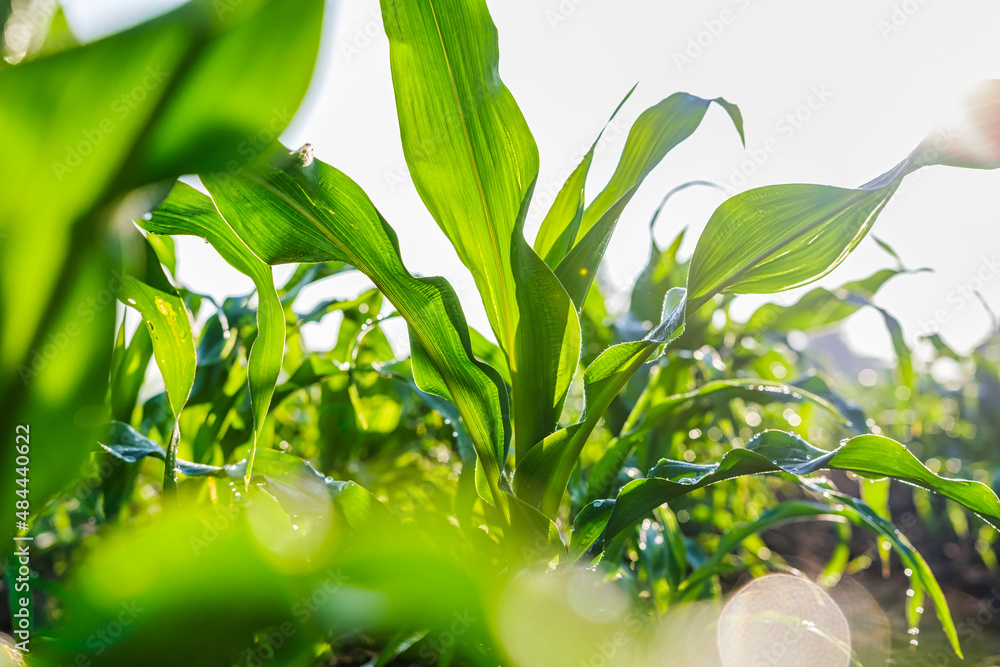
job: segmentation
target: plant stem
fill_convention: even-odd
[[[175,418],[174,425],[166,453],[163,486],[163,492],[165,500],[172,503],[176,500],[177,490],[176,461],[180,437],[179,424]]]

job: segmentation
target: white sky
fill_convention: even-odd
[[[630,124],[644,109],[677,90],[707,97],[723,96],[742,107],[749,151],[744,151],[724,113],[713,107],[700,129],[651,174],[623,216],[604,263],[607,277],[625,288],[642,267],[648,254],[647,221],[664,192],[692,178],[712,180],[736,190],[776,183],[805,182],[857,187],[898,163],[935,124],[948,119],[964,92],[977,80],[1000,77],[1000,3],[990,0],[841,0],[837,3],[798,0],[489,0],[500,35],[502,77],[518,101],[539,146],[541,164],[536,199],[549,187],[555,192],[630,86],[641,84],[621,112],[591,173],[589,195],[594,197],[612,173]],[[460,293],[469,322],[485,333],[489,326],[471,278],[422,204],[405,172],[391,88],[387,41],[380,24],[377,0],[347,0],[329,10],[324,47],[309,96],[283,140],[292,147],[312,142],[317,156],[349,174],[363,187],[398,233],[406,265],[414,273],[445,276]],[[940,310],[944,312],[943,337],[961,350],[970,348],[985,334],[989,319],[980,304],[961,295],[968,287],[978,288],[995,310],[1000,311],[1000,254],[1000,172],[926,168],[895,197],[876,224],[874,234],[894,246],[909,268],[930,267],[935,272],[898,277],[876,299],[900,319],[911,342]],[[220,296],[248,292],[253,284],[226,265],[203,242],[189,240],[180,244],[180,277],[188,286]],[[95,37],[178,3],[170,0],[143,3],[142,12],[132,0],[74,0],[65,3],[72,26],[83,38]],[[694,189],[678,195],[659,224],[657,237],[665,244],[685,225],[691,229],[684,252],[688,253],[722,195],[712,189]],[[876,312],[861,312],[846,324],[846,338],[861,353],[891,357],[889,339]],[[818,284],[832,287],[894,264],[869,238],[841,267]],[[744,183],[733,180],[735,171],[771,138],[777,147]],[[314,298],[359,290],[362,281],[333,279]],[[763,298],[739,297],[736,314],[746,316]],[[783,118],[798,111],[806,120],[792,124]],[[529,219],[532,235],[545,208]],[[324,344],[322,329],[312,332],[318,344]],[[811,99],[815,110],[799,109]]]

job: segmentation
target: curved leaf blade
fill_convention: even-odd
[[[764,404],[774,402],[801,403],[812,403],[825,410],[849,427],[864,429],[864,424],[853,423],[851,416],[825,397],[798,386],[751,378],[742,378],[729,380],[714,380],[686,393],[667,396],[649,401],[640,400],[623,428],[623,435],[642,436],[657,426],[663,418],[678,408],[702,399],[709,400],[728,400],[739,398]]]
[[[727,112],[743,139],[742,118],[738,108],[721,98],[710,100],[683,93],[675,93],[642,113],[631,128],[620,161],[609,183],[586,209],[582,216],[574,245],[560,262],[555,271],[579,310],[583,304],[621,214],[646,177],[672,149],[691,136],[698,127],[712,102],[720,104]]]
[[[170,406],[175,419],[180,415],[193,386],[197,362],[196,351],[190,318],[186,306],[166,277],[155,252],[148,242],[143,241],[146,262],[144,276],[124,275],[119,296],[122,302],[140,311],[151,338],[153,355],[162,375]]]
[[[944,152],[935,148],[939,139],[932,134],[897,166],[859,188],[853,189],[819,185],[790,184],[761,187],[738,194],[720,205],[713,214],[699,240],[692,258],[688,280],[689,312],[693,312],[718,294],[765,294],[783,291],[807,284],[824,276],[839,265],[868,233],[880,213],[906,176],[924,166],[937,164],[990,169],[1000,167],[1000,158],[973,154],[982,151],[970,150],[971,136],[989,137],[1000,124],[1000,82],[982,83],[980,99],[972,112],[974,120],[959,139],[945,141]]]
[[[517,103],[500,78],[497,33],[484,0],[422,0],[414,2],[382,1],[382,11],[390,48],[390,63],[404,155],[418,193],[473,275],[497,340],[508,357],[512,388],[512,413],[518,447],[526,451],[554,428],[579,359],[580,331],[574,308],[561,284],[523,238],[523,226],[538,170],[537,147]]]
[[[547,437],[518,462],[513,481],[514,493],[524,501],[537,507],[550,517],[555,515],[576,461],[590,435],[613,400],[638,369],[659,349],[681,334],[683,328],[684,290],[678,287],[668,293],[664,306],[664,320],[642,340],[623,343],[610,347],[599,355],[584,372],[584,388],[585,410],[581,421],[555,432]]]
[[[579,164],[570,175],[557,194],[538,231],[533,247],[537,253],[554,270],[576,242],[585,207],[585,187],[596,149],[605,130],[634,91],[638,83],[625,95]]]
[[[283,130],[304,95],[319,44],[324,3],[320,0],[264,1],[243,4],[221,14],[204,2],[191,3],[172,13],[110,37],[0,69],[0,123],[6,129],[0,140],[4,154],[21,156],[0,166],[0,180],[6,189],[0,200],[0,233],[7,235],[0,249],[0,398],[4,404],[3,431],[15,423],[34,423],[38,445],[33,491],[39,503],[64,485],[83,462],[86,450],[66,444],[93,439],[93,428],[82,428],[76,415],[95,406],[106,393],[110,357],[101,341],[113,335],[114,307],[93,308],[94,297],[118,291],[103,244],[109,209],[127,192],[146,183],[197,171],[228,169],[238,155],[239,144],[265,129],[276,134]],[[70,325],[83,329],[62,355],[74,363],[50,364],[25,390],[15,369],[31,362],[32,349]],[[6,499],[13,491],[13,477],[0,476],[0,494]],[[128,201],[152,209],[156,192]],[[0,533],[10,528],[10,520],[2,520]],[[218,86],[220,75],[233,85]],[[6,441],[0,454],[8,456]]]
[[[679,461],[663,460],[651,470],[648,478],[631,482],[621,491],[603,537],[605,541],[621,532],[654,508],[697,489],[721,481],[747,475],[766,473],[786,473],[797,476],[810,475],[824,469],[839,469],[873,477],[890,477],[929,489],[965,506],[994,526],[1000,525],[1000,501],[990,488],[979,482],[943,478],[929,471],[902,445],[886,437],[868,434],[854,437],[838,448],[829,452],[816,448],[793,434],[780,431],[763,431],[743,449],[729,451],[718,464],[696,464]]]
[[[713,214],[695,249],[688,278],[689,312],[693,312],[717,294],[773,293],[783,291],[809,283],[825,275],[838,266],[865,236],[899,184],[894,183],[882,188],[853,190],[819,185],[778,185],[754,189],[729,198]]]
[[[877,478],[890,477],[934,491],[969,508],[993,526],[1000,525],[1000,501],[990,488],[979,482],[943,478],[926,469],[903,445],[883,436],[863,435],[851,439],[835,450],[828,452],[814,447],[793,434],[779,431],[765,431],[748,444],[746,449],[731,450],[716,464],[696,464],[679,461],[663,460],[650,471],[649,477],[628,483],[615,501],[596,501],[582,511],[573,527],[580,530],[581,540],[573,540],[576,549],[595,555],[608,541],[633,525],[655,508],[699,488],[737,477],[767,473],[787,473],[799,478],[826,469],[839,469]],[[956,631],[942,591],[925,561],[899,533],[894,526],[861,501],[838,491],[828,484],[799,479],[803,485],[855,510],[866,525],[888,539],[914,574],[912,578],[916,586],[930,594],[943,628],[957,654],[962,655]],[[591,545],[582,543],[597,534],[603,524],[603,530]]]
[[[257,321],[258,333],[250,348],[247,371],[254,422],[254,439],[251,450],[251,470],[256,445],[265,421],[281,368],[285,339],[285,316],[274,285],[272,269],[256,256],[236,234],[224,218],[219,214],[210,198],[184,183],[177,182],[166,200],[146,219],[137,220],[138,224],[149,232],[168,235],[193,235],[206,239],[231,266],[253,280],[258,294]]]
[[[404,155],[418,193],[475,278],[491,324],[503,349],[511,353],[517,316],[515,289],[510,253],[514,226],[537,175],[538,159],[536,144],[514,99],[498,75],[499,51],[496,28],[484,1],[422,0],[411,2],[381,1],[381,9],[390,47],[390,64]]]
[[[748,334],[767,331],[779,334],[786,334],[794,330],[806,332],[822,329],[842,321],[854,313],[863,305],[847,297],[858,296],[870,300],[889,280],[907,271],[888,269],[883,269],[862,280],[847,283],[832,291],[822,288],[813,289],[795,303],[787,306],[772,303],[764,304],[755,311],[746,322],[745,327]]]
[[[275,153],[270,159],[228,180],[204,175],[203,180],[220,212],[251,250],[270,264],[296,261],[303,239],[309,238],[317,254],[326,254],[325,260],[342,259],[367,275],[403,316],[462,415],[491,484],[499,484],[507,438],[506,427],[502,414],[507,392],[499,375],[473,357],[466,321],[455,292],[442,278],[414,278],[402,263],[395,234],[360,187],[340,171],[314,158],[305,150],[291,155]]]

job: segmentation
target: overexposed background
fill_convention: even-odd
[[[706,97],[723,96],[742,107],[748,140],[745,151],[725,114],[715,106],[694,136],[672,152],[647,180],[623,216],[602,268],[605,279],[625,290],[648,258],[647,221],[665,191],[692,178],[716,181],[732,193],[763,185],[795,181],[856,187],[895,165],[938,123],[947,120],[967,89],[977,80],[1000,77],[1000,4],[990,0],[841,0],[836,3],[797,0],[489,0],[500,35],[501,76],[518,101],[539,146],[541,169],[528,231],[532,236],[553,196],[632,84],[640,85],[607,132],[587,187],[592,198],[612,173],[632,121],[646,108],[678,90]],[[283,140],[291,147],[312,142],[317,156],[349,174],[365,189],[398,233],[406,265],[414,273],[444,276],[459,290],[471,325],[488,334],[485,313],[470,276],[422,204],[406,172],[395,115],[385,37],[376,0],[347,0],[329,4],[322,51],[310,93]],[[894,247],[908,268],[930,267],[934,272],[902,276],[889,283],[875,300],[899,318],[910,342],[937,327],[952,346],[967,351],[985,335],[990,317],[970,292],[977,288],[993,308],[1000,311],[1000,173],[933,167],[910,177],[877,222],[873,233]],[[74,31],[83,39],[96,38],[181,3],[172,0],[68,0],[63,3]],[[192,288],[218,296],[249,292],[253,283],[230,268],[199,240],[185,239],[179,243],[180,279]],[[684,226],[690,229],[683,252],[689,254],[706,221],[725,195],[705,188],[688,190],[673,199],[656,232],[664,245]],[[867,308],[847,322],[844,338],[861,354],[891,357],[891,345],[880,316]],[[833,287],[896,263],[869,238],[843,265],[818,284]],[[314,299],[359,291],[365,281],[354,278],[328,280]],[[787,302],[788,295],[738,298],[735,312],[744,317],[766,299]],[[328,327],[309,331],[315,345],[327,345]],[[770,139],[778,149],[769,155],[760,150]]]

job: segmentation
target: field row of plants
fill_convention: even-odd
[[[0,529],[12,555],[3,569],[8,614],[0,614],[0,662],[29,665],[715,665],[951,664],[969,646],[973,665],[999,654],[988,619],[972,630],[965,615],[989,609],[989,582],[997,580],[1000,331],[994,328],[969,356],[956,353],[937,335],[923,341],[931,361],[917,361],[893,315],[875,304],[887,282],[906,281],[913,272],[880,240],[888,267],[835,289],[815,288],[790,305],[765,304],[744,322],[729,315],[737,294],[774,294],[811,283],[835,270],[876,227],[879,215],[908,175],[925,167],[992,169],[1000,166],[1000,81],[985,82],[973,93],[961,131],[920,141],[900,163],[859,188],[806,184],[763,186],[722,200],[685,258],[671,198],[711,185],[694,179],[666,193],[658,210],[649,211],[651,248],[630,294],[619,294],[596,277],[619,218],[651,171],[696,131],[713,104],[730,117],[732,142],[744,138],[738,105],[674,92],[643,112],[632,125],[611,178],[599,186],[590,179],[592,147],[563,185],[533,239],[524,235],[540,160],[534,137],[499,73],[498,35],[484,0],[381,0],[401,142],[419,196],[473,277],[489,321],[489,331],[470,328],[455,290],[445,279],[412,274],[404,264],[394,226],[342,166],[276,140],[308,88],[318,49],[324,4],[319,0],[193,2],[152,21],[92,43],[76,44],[58,11],[23,51],[0,66]],[[863,382],[803,340],[834,329],[860,309],[876,309],[893,343],[894,363],[871,369]],[[197,236],[254,283],[254,291],[218,301],[177,281],[177,236]],[[330,344],[316,350],[302,332],[316,322],[337,322]],[[314,298],[361,274],[368,285],[352,298]],[[946,559],[970,563],[983,575],[972,583]],[[983,604],[950,609],[959,588]],[[249,159],[237,149],[253,137],[263,148]],[[287,281],[274,281],[273,266],[295,265]],[[675,241],[661,248],[652,231],[670,229]],[[607,101],[610,119],[629,99]],[[722,611],[735,589],[756,581]],[[949,364],[949,380],[930,371]]]

